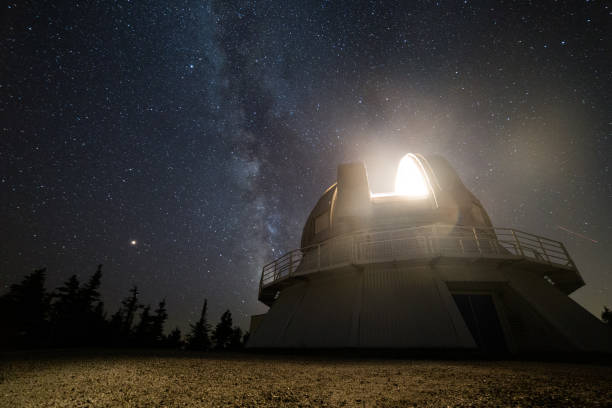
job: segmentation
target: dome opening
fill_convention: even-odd
[[[395,182],[395,194],[397,195],[408,196],[416,198],[421,198],[426,197],[429,193],[426,180],[416,159],[413,154],[407,154],[401,159],[397,170]]]
[[[371,197],[379,197],[402,196],[402,197],[419,199],[426,198],[429,194],[429,187],[420,164],[414,155],[409,153],[404,156],[399,162],[395,178],[395,188],[394,192],[384,193],[373,193]]]

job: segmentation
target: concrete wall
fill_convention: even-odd
[[[369,267],[363,270],[354,269],[350,272],[324,274],[320,277],[295,285],[283,291],[259,326],[251,335],[248,347],[327,348],[359,347],[364,348],[474,348],[475,344],[446,286],[442,281],[425,268],[411,268],[388,264]]]
[[[556,288],[531,271],[525,271],[517,267],[499,268],[486,261],[447,260],[443,262],[382,264],[318,273],[284,290],[251,334],[249,347],[298,348],[404,348],[427,349],[474,349],[476,345],[452,297],[452,293],[483,293],[492,295],[508,348],[514,352],[612,351],[612,330]]]
[[[549,283],[527,271],[515,270],[507,271],[510,286],[518,295],[522,299],[562,336],[566,339],[573,349],[592,352],[612,352],[612,330],[580,305]]]
[[[359,347],[392,348],[474,348],[475,344],[447,288],[438,277],[431,273],[431,269],[424,266],[414,267],[384,264],[368,266],[363,273],[363,286],[359,336]]]

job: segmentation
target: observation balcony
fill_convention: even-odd
[[[346,267],[358,267],[370,264],[392,262],[431,262],[442,259],[488,260],[499,266],[510,263],[521,262],[521,267],[539,274],[568,295],[585,284],[563,243],[510,228],[483,228],[434,224],[425,226],[378,231],[364,231],[338,236],[314,245],[291,251],[263,266],[259,289],[259,300],[268,305],[272,304],[281,290],[315,273]]]

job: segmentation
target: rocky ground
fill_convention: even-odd
[[[254,407],[335,406],[369,407],[424,406],[446,407],[499,406],[523,407],[528,406],[612,406],[612,366],[606,365],[504,361],[458,361],[357,358],[335,358],[316,356],[282,356],[166,353],[141,355],[94,352],[32,353],[0,355],[0,407],[171,407],[248,406]]]

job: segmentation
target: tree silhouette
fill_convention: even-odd
[[[4,346],[12,346],[31,347],[44,345],[48,340],[48,320],[50,298],[44,287],[46,276],[46,268],[39,269],[24,277],[21,283],[11,285],[8,293],[0,297],[0,320],[1,324],[0,331],[0,344]]]
[[[612,310],[608,309],[608,307],[606,306],[604,306],[604,310],[601,314],[601,317],[603,321],[607,324],[612,327]]]
[[[85,333],[80,330],[82,321],[81,317],[83,313],[80,287],[80,283],[76,275],[72,275],[52,296],[54,300],[52,304],[51,323],[53,330],[53,344],[57,346],[74,346],[83,344]]]
[[[102,272],[102,264],[99,264],[95,272],[81,290],[81,294],[82,310],[84,314],[82,324],[88,335],[87,343],[100,345],[106,343],[106,338],[107,325],[106,316],[104,310],[104,304],[101,299],[99,288],[101,284]]]
[[[170,348],[181,348],[183,344],[181,330],[177,327],[172,331],[170,333],[166,339],[166,346]]]
[[[85,283],[81,284],[77,275],[72,275],[59,287],[50,294],[45,289],[46,269],[39,269],[24,277],[20,283],[11,285],[9,291],[0,298],[0,347],[50,347],[110,346],[167,347],[180,348],[184,345],[181,332],[178,327],[164,337],[164,327],[168,317],[165,299],[161,300],[153,313],[150,305],[143,307],[139,301],[139,292],[136,285],[131,288],[127,297],[122,300],[119,309],[107,320],[100,292],[102,277],[102,265],[98,265],[97,269]],[[211,336],[214,341],[215,348],[220,350],[241,348],[248,338],[248,333],[243,334],[241,328],[232,326],[232,317],[229,310],[224,312],[212,335],[207,319],[207,301],[205,298],[199,320],[190,326],[191,331],[186,339],[186,349],[205,351],[212,347]]]
[[[191,350],[204,351],[208,350],[211,346],[211,342],[209,336],[209,326],[207,322],[206,316],[207,308],[207,300],[205,299],[200,318],[195,324],[191,324],[191,332],[187,339],[187,348]]]
[[[242,348],[243,346],[242,340],[243,336],[243,335],[242,331],[240,327],[237,326],[232,329],[232,331],[229,343],[228,348],[232,350],[236,350]]]
[[[161,300],[153,315],[151,314],[149,305],[143,307],[138,324],[136,326],[134,331],[136,343],[141,346],[150,347],[162,346],[165,339],[163,334],[165,321],[166,321],[168,317],[165,306],[165,300]]]
[[[144,346],[150,346],[154,345],[154,341],[152,333],[153,327],[153,317],[150,313],[150,306],[144,306],[140,314],[140,319],[138,323],[135,328],[135,338],[137,345]]]
[[[100,302],[100,294],[98,291],[101,283],[102,273],[102,264],[99,264],[95,272],[84,286],[82,290],[82,299],[88,310],[92,310],[96,307],[94,305]]]
[[[139,293],[138,289],[135,284],[130,291],[130,296],[122,301],[122,308],[124,312],[123,319],[124,333],[129,334],[132,329],[133,324],[136,313],[142,306],[138,301],[138,297]]]
[[[229,348],[231,343],[233,332],[233,323],[231,313],[228,309],[222,315],[219,323],[216,325],[212,335],[213,340],[215,345],[215,349],[223,350]]]
[[[139,292],[137,286],[135,285],[130,289],[129,296],[122,300],[121,305],[115,314],[112,315],[110,323],[112,343],[117,346],[124,346],[129,345],[132,341],[133,334],[132,329],[136,313],[142,306],[139,302],[138,298]]]
[[[54,300],[52,304],[51,323],[53,334],[53,344],[60,346],[100,345],[105,343],[106,322],[103,303],[99,291],[102,275],[102,265],[100,264],[87,282],[81,286],[77,275],[73,275],[51,295]]]
[[[152,328],[152,338],[155,344],[160,345],[164,340],[164,326],[168,316],[166,309],[166,302],[164,298],[162,301],[160,301],[153,317]]]

